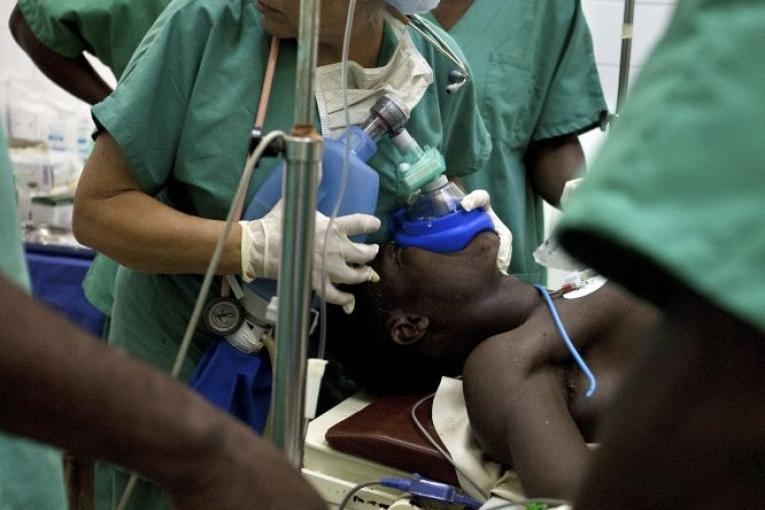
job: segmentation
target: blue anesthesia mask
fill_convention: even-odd
[[[481,208],[469,212],[464,210],[460,204],[464,195],[459,188],[447,180],[445,176],[441,176],[423,188],[406,209],[401,209],[394,213],[391,230],[394,242],[403,247],[416,247],[438,253],[456,252],[464,249],[475,236],[482,232],[495,230],[491,218]]]

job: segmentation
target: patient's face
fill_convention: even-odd
[[[450,314],[459,314],[460,309],[465,303],[479,298],[492,290],[502,277],[495,265],[499,242],[497,235],[491,232],[484,232],[475,237],[466,248],[459,252],[440,254],[417,248],[401,248],[392,243],[384,245],[373,265],[381,277],[381,281],[373,287],[375,291],[393,299],[399,306],[409,311],[419,313],[434,319],[455,319]]]
[[[436,382],[439,375],[455,375],[460,372],[465,360],[473,348],[488,335],[474,312],[499,288],[502,277],[495,265],[499,239],[493,232],[478,235],[463,251],[449,254],[438,254],[415,248],[402,249],[392,244],[384,245],[372,265],[381,277],[380,282],[363,284],[350,289],[356,296],[356,311],[348,317],[338,311],[338,324],[342,331],[336,343],[338,359],[364,384],[382,386],[389,380],[403,384],[407,392],[412,389],[408,384],[416,378],[421,384],[426,378]],[[376,366],[395,366],[401,377],[390,378],[391,374],[363,368],[373,358]]]
[[[466,248],[459,252],[440,254],[416,248],[400,248],[393,244],[385,245],[372,265],[382,278],[379,283],[366,286],[364,294],[373,301],[360,300],[361,307],[367,307],[378,327],[383,328],[391,344],[414,342],[409,352],[442,374],[456,375],[469,354],[485,337],[471,312],[474,304],[480,303],[497,289],[502,277],[495,265],[499,242],[496,233],[487,232],[477,235]]]

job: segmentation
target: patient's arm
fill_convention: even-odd
[[[533,190],[549,203],[557,207],[566,182],[581,176],[585,165],[584,152],[578,138],[575,134],[570,134],[534,142],[528,148],[524,159],[526,164],[529,181]]]
[[[513,463],[528,496],[572,499],[589,456],[585,439],[580,431],[580,426],[589,433],[611,401],[636,342],[656,320],[655,311],[609,284],[592,295],[576,300],[555,300],[558,311],[572,340],[585,358],[598,379],[598,390],[592,399],[584,398],[587,384],[554,326],[546,307],[540,305],[521,327],[485,341],[469,357],[464,370],[466,403],[476,437],[489,455],[502,462]]]
[[[520,328],[489,339],[476,348],[467,361],[464,372],[465,399],[472,426],[478,440],[488,455],[499,461],[514,465],[527,496],[572,499],[588,456],[587,446],[569,411],[565,383],[566,371],[562,365],[548,362],[547,352],[538,346],[554,337],[551,330],[534,331],[537,322],[532,320]]]

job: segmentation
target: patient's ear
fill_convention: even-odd
[[[400,345],[408,345],[416,343],[423,338],[427,331],[429,324],[429,318],[413,313],[407,313],[401,309],[395,308],[390,314],[387,322],[387,326],[390,337],[394,342]]]

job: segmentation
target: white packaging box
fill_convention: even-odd
[[[82,170],[81,164],[74,155],[64,152],[50,152],[45,153],[32,149],[19,149],[13,148],[10,152],[10,157],[16,179],[17,187],[24,187],[30,189],[34,189],[36,193],[50,193],[51,191],[75,187]]]
[[[70,196],[57,197],[51,196],[49,197],[34,197],[31,201],[31,220],[36,225],[46,225],[63,229],[70,231],[72,226],[73,202],[73,198]]]

